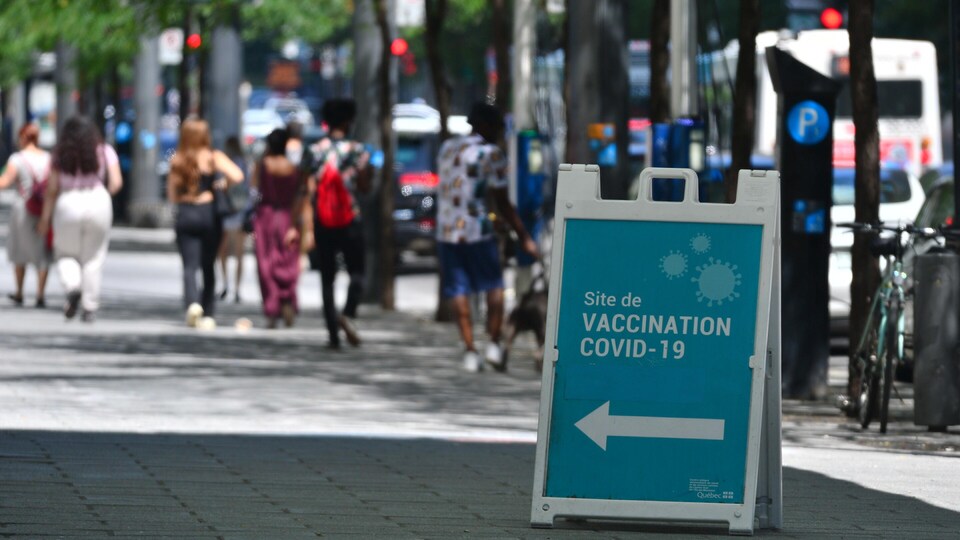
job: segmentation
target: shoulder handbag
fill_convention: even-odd
[[[29,171],[33,180],[29,196],[26,200],[25,205],[27,212],[34,216],[41,216],[44,203],[44,196],[47,186],[48,176],[46,175],[41,179],[38,178],[32,166],[26,158],[21,159]]]
[[[237,210],[227,191],[229,189],[229,185],[222,189],[218,189],[214,186],[212,190],[214,199],[214,210],[218,218],[222,219],[235,214]]]
[[[225,190],[215,189],[213,191],[215,212],[220,219],[224,218],[236,213],[236,211],[230,197],[228,195]]]

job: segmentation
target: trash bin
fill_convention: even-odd
[[[916,258],[914,273],[915,286],[914,321],[914,424],[928,426],[933,430],[960,423],[960,339],[960,255],[952,252],[938,252],[921,255]]]

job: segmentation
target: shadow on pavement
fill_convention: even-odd
[[[538,530],[528,527],[535,451],[534,445],[384,438],[175,435],[18,431],[0,431],[0,535],[175,536],[198,538],[303,538],[319,535],[354,535],[367,538],[449,538],[474,536],[495,538],[618,538],[657,535],[667,538],[726,537],[724,528],[558,520],[554,530]],[[881,492],[799,469],[784,469],[785,530],[758,531],[757,535],[784,538],[859,537],[884,538],[948,538],[960,529],[960,514],[908,497]]]

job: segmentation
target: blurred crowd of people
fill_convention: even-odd
[[[354,322],[364,288],[366,248],[358,196],[370,192],[373,172],[369,150],[349,136],[357,111],[352,99],[329,99],[322,108],[328,133],[309,147],[302,140],[302,127],[295,123],[268,133],[263,153],[249,163],[237,137],[228,137],[223,150],[212,148],[209,123],[199,118],[184,119],[166,183],[166,199],[174,207],[176,243],[182,262],[184,320],[189,327],[214,329],[217,300],[239,301],[246,239],[251,232],[266,327],[293,326],[300,309],[296,290],[305,258],[320,275],[324,318],[331,349],[341,348],[341,334],[352,347],[362,343]],[[19,133],[20,151],[11,156],[0,179],[0,189],[15,185],[18,196],[12,210],[6,251],[15,271],[15,291],[7,296],[16,306],[25,304],[24,281],[28,266],[37,269],[36,307],[44,307],[47,269],[54,264],[66,294],[64,317],[93,323],[98,309],[102,269],[107,252],[113,209],[111,197],[123,187],[118,155],[88,118],[77,116],[66,121],[51,154],[38,147],[38,127],[28,123]],[[536,258],[538,250],[507,198],[507,161],[498,145],[504,125],[502,114],[492,106],[480,103],[469,114],[474,134],[449,139],[438,153],[439,170],[437,236],[443,298],[449,299],[464,346],[463,365],[469,371],[480,371],[485,362],[501,370],[504,365],[499,343],[503,314],[503,275],[491,219],[498,219],[516,231],[523,250]],[[469,295],[486,295],[488,340],[482,359],[473,337]],[[334,299],[334,280],[342,260],[349,278],[346,302],[340,310]],[[222,273],[221,290],[217,289],[217,259]],[[229,279],[229,258],[235,259],[233,279]]]

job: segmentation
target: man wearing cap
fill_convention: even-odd
[[[538,258],[538,248],[524,227],[508,197],[507,160],[502,150],[493,143],[500,138],[504,125],[502,113],[493,106],[478,102],[472,108],[467,120],[473,128],[472,135],[448,139],[441,147],[438,158],[439,175],[437,228],[439,257],[442,283],[441,295],[451,301],[455,318],[465,346],[463,359],[464,369],[473,372],[482,371],[485,361],[498,371],[506,370],[499,342],[504,310],[503,292],[504,286],[498,247],[494,236],[493,221],[501,218],[517,232],[523,250]],[[486,292],[488,341],[482,360],[474,343],[469,294]],[[500,214],[496,216],[486,206],[487,196],[493,199]]]

